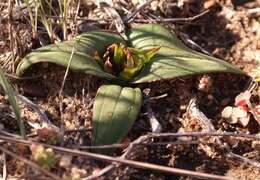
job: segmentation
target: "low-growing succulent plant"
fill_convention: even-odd
[[[21,61],[17,68],[17,75],[21,76],[32,64],[43,62],[48,62],[58,64],[66,67],[72,54],[70,69],[97,76],[108,80],[106,85],[101,86],[98,91],[96,97],[93,110],[93,128],[92,145],[99,145],[110,144],[120,142],[128,132],[133,124],[139,113],[142,102],[142,95],[141,91],[137,86],[138,83],[142,83],[174,78],[183,76],[207,73],[224,72],[243,74],[243,72],[225,61],[194,51],[186,46],[178,39],[176,35],[167,28],[157,24],[147,24],[133,29],[129,29],[122,35],[107,31],[94,31],[83,34],[70,41],[55,44],[40,48],[29,54]],[[74,53],[71,52],[74,47]]]

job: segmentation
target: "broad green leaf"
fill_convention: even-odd
[[[24,139],[26,135],[25,133],[25,129],[23,121],[20,114],[20,109],[17,103],[14,93],[13,89],[10,84],[6,77],[5,78],[4,73],[1,68],[0,71],[0,84],[8,97],[8,100],[10,103],[16,118],[18,126],[19,126],[21,136],[22,136]]]
[[[123,87],[116,85],[103,85],[98,90],[94,104],[93,113],[93,128],[92,145],[101,145],[117,143],[121,142],[128,132],[132,126],[138,115],[141,106],[142,96],[140,88]],[[105,153],[110,151],[99,151]]]
[[[102,55],[108,46],[114,43],[123,43],[124,45],[124,41],[120,35],[114,33],[103,31],[93,31],[79,36],[73,40],[65,42],[55,44],[47,46],[40,48],[29,54],[20,62],[15,73],[20,76],[32,65],[41,62],[48,62],[53,63],[64,66],[67,66],[74,48],[74,52],[72,58],[70,69],[105,78],[110,79],[116,79],[116,77],[108,73],[104,72],[101,67],[95,59],[95,52]]]
[[[129,30],[126,34],[128,40],[134,48],[141,50],[152,49],[150,48],[161,47],[154,57],[149,61],[138,75],[134,78],[133,83],[137,83],[148,82],[165,79],[173,78],[181,76],[200,74],[206,73],[225,72],[240,74],[244,74],[244,72],[238,69],[232,65],[220,59],[216,58],[194,51],[186,46],[177,38],[175,34],[166,28],[160,25],[154,24],[147,24],[135,29]]]
[[[97,51],[95,53],[94,59],[95,57],[96,62],[102,67],[104,66],[104,64],[103,60],[99,55]]]

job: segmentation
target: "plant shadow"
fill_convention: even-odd
[[[178,30],[187,34],[189,38],[214,56],[225,59],[230,62],[230,60],[226,59],[232,48],[238,41],[242,38],[239,33],[232,30],[229,26],[231,19],[227,19],[223,12],[223,8],[225,8],[217,3],[210,7],[209,12],[202,17],[197,20],[193,21],[189,23],[180,23],[175,26]],[[187,16],[193,16],[205,10],[203,7],[203,2],[200,1],[200,3],[194,1],[194,3],[191,3],[187,6],[184,14]],[[232,7],[224,7],[232,11]]]

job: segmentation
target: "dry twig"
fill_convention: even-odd
[[[260,142],[260,136],[258,135],[254,135],[243,133],[224,132],[220,133],[221,132],[208,132],[204,131],[202,132],[193,132],[175,133],[167,133],[149,134],[149,137],[154,138],[170,138],[185,137],[183,136],[190,137],[204,137],[206,136],[211,137],[209,136],[216,137],[233,137],[246,138],[250,139],[259,140]]]
[[[39,115],[40,120],[42,120],[43,124],[48,124],[49,126],[50,122],[50,121],[42,108],[35,104],[27,98],[26,97],[19,94],[15,94],[15,95],[19,100],[30,108],[34,111]]]
[[[211,120],[207,118],[205,114],[199,110],[197,103],[197,98],[195,97],[191,99],[189,104],[188,109],[189,114],[197,119],[199,119],[203,125],[206,130],[210,132],[215,131],[215,129],[212,123],[211,124]]]
[[[76,150],[69,149],[67,148],[54,146],[41,143],[37,143],[46,147],[51,148],[55,151],[58,152],[71,155],[87,157],[93,159],[107,162],[112,163],[119,163],[130,166],[136,168],[144,169],[148,169],[156,171],[174,174],[178,174],[197,178],[227,180],[233,179],[229,177],[228,177],[203,173],[187,170],[159,165],[153,164],[151,163],[141,162],[130,160],[126,160],[119,157],[114,157],[87,152]],[[11,143],[17,143],[27,145],[31,145],[33,142],[26,140],[18,139],[2,136],[0,134],[0,139],[7,141]],[[159,135],[157,134],[153,134],[157,136]]]
[[[141,5],[133,12],[127,17],[126,16],[126,20],[124,20],[124,22],[131,23],[131,22],[139,12],[143,10],[143,8],[144,8],[149,5],[151,4],[149,3],[151,3],[155,0],[148,0]]]
[[[13,21],[13,14],[12,16],[13,10],[13,2],[14,1],[10,0],[8,2],[8,27],[10,42],[10,47],[12,50],[12,54],[11,54],[12,56],[13,66],[15,63],[14,64],[15,60],[15,43],[14,45],[15,40],[14,36],[13,32],[14,34],[13,23],[12,25]],[[12,72],[14,72],[14,65],[12,68]]]
[[[3,152],[2,156],[3,164],[3,175],[2,176],[3,180],[7,180],[7,175],[8,177],[7,173],[7,169],[6,158],[6,153]]]
[[[115,24],[116,28],[119,33],[121,33],[125,31],[125,26],[122,19],[121,18],[121,17],[115,9],[116,8],[111,7],[110,5],[106,3],[102,3],[101,6],[109,17],[112,19],[113,19],[113,21]]]
[[[155,18],[151,19],[134,19],[133,22],[138,23],[143,23],[158,22],[156,23],[162,22],[167,23],[165,22],[169,23],[186,22],[190,22],[200,18],[205,15],[209,12],[210,12],[210,10],[206,10],[202,12],[201,13],[191,17],[183,18],[159,18],[153,19]]]
[[[65,132],[65,127],[63,126],[65,126],[63,114],[63,108],[62,104],[63,96],[63,91],[67,76],[68,76],[69,70],[71,64],[72,58],[74,54],[75,48],[73,44],[71,55],[69,60],[68,63],[64,77],[62,83],[59,93],[59,101],[60,99],[59,108],[60,112],[61,124],[61,132],[62,136],[61,136],[62,138]]]
[[[167,145],[172,144],[170,145],[177,144],[175,145],[184,144],[199,144],[204,142],[195,141],[183,142],[185,141],[169,142],[161,142],[157,143],[151,142],[142,142],[145,141],[147,137],[144,135],[132,142],[130,144],[126,151],[120,158],[126,159],[130,159],[132,154],[134,154],[133,150],[134,151],[137,152],[136,147],[138,146],[142,146],[147,145],[145,146],[163,145]],[[114,163],[107,166],[100,171],[96,174],[94,174],[83,179],[83,180],[87,180],[96,179],[104,175],[115,168],[117,168],[122,164],[116,163]],[[123,144],[117,144],[113,145],[110,145],[114,148],[122,148],[123,146]],[[94,148],[100,148],[96,146],[96,147],[94,146]],[[109,147],[108,145],[107,149]]]
[[[107,166],[97,173],[84,178],[81,180],[88,180],[97,179],[110,171],[115,168],[116,165],[114,164],[110,164],[112,165]]]
[[[245,164],[248,164],[255,167],[260,168],[260,163],[249,159],[237,154],[230,152],[225,155],[228,157],[234,159],[238,161],[240,161]]]
[[[220,137],[216,137],[216,142],[219,146],[221,148],[226,151],[222,151],[225,152],[226,152],[225,155],[226,157],[234,159],[239,161],[245,164],[248,164],[254,167],[259,168],[260,168],[260,163],[257,162],[244,157],[240,155],[236,154],[231,151],[229,145],[225,143],[226,144],[222,143],[223,141]],[[206,117],[203,112],[202,113],[198,107],[197,108],[196,100],[194,97],[191,101],[189,110],[196,116],[196,118],[200,120],[205,126],[208,132],[216,132],[216,131],[212,123],[211,124],[211,120]]]

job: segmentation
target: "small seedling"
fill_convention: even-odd
[[[43,145],[32,144],[30,147],[30,149],[32,153],[32,159],[38,164],[42,167],[49,170],[50,169],[54,167],[57,161],[57,157],[56,159],[54,152],[51,148],[47,148],[47,149],[42,146]]]

